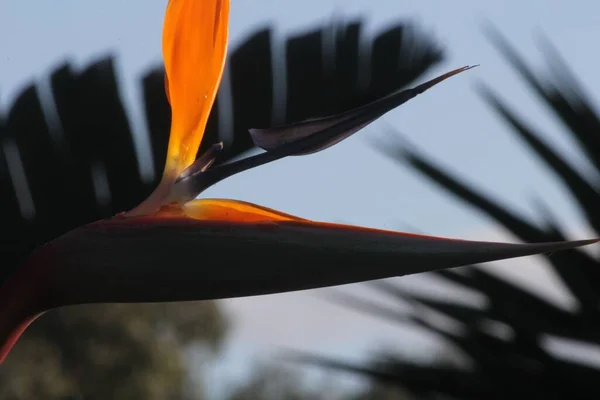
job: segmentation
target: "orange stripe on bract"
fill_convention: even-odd
[[[307,228],[321,229],[324,234],[335,231],[381,233],[406,237],[459,242],[465,242],[469,240],[457,238],[451,238],[381,229],[345,224],[315,221],[302,218],[265,207],[246,202],[227,199],[198,199],[187,202],[182,206],[163,206],[157,212],[153,214],[153,218],[190,218],[194,220],[218,222],[241,223],[280,223],[286,226],[297,226]]]
[[[172,111],[172,120],[165,175],[174,180],[186,168],[194,162],[217,91],[222,75],[226,57],[228,34],[229,0],[170,0],[166,12],[163,31],[163,54],[166,73],[165,86]]]
[[[301,226],[322,229],[324,233],[333,230],[356,231],[376,233],[393,234],[400,236],[453,241],[466,241],[462,239],[448,238],[426,235],[370,228],[344,224],[313,221],[301,218],[272,209],[247,202],[227,199],[199,199],[185,203],[181,210],[185,216],[197,220],[229,222],[234,223],[268,223],[272,222],[298,224]],[[171,217],[175,217],[179,216],[180,211],[170,212],[164,207],[164,213],[159,216]]]
[[[295,221],[310,222],[306,220],[268,208],[241,201],[222,199],[198,199],[184,204],[182,209],[185,215],[191,218],[199,220],[222,221],[226,222],[247,223],[282,222],[285,221]]]

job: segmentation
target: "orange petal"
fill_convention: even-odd
[[[307,220],[264,207],[241,201],[225,199],[200,199],[185,203],[182,208],[185,215],[196,220],[204,220],[243,223],[259,223],[289,221],[299,221],[310,222]]]
[[[170,180],[174,180],[186,168],[194,162],[217,91],[222,75],[226,58],[228,34],[229,0],[170,0],[167,7],[163,31],[163,54],[166,73],[165,86],[172,111],[172,123],[164,176]]]

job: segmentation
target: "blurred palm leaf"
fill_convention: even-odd
[[[0,285],[10,276],[24,257],[36,247],[80,225],[132,208],[153,190],[159,177],[146,181],[141,176],[129,117],[125,111],[116,77],[113,59],[108,56],[79,71],[67,63],[51,73],[51,96],[42,97],[38,86],[33,83],[21,91],[6,114],[0,112],[0,217],[3,240],[0,244]],[[231,53],[218,99],[210,117],[203,148],[223,139],[227,149],[218,162],[224,162],[251,149],[252,143],[247,129],[329,115],[359,106],[408,85],[442,59],[442,53],[430,39],[406,24],[396,24],[364,45],[360,21],[324,27],[287,39],[285,62],[285,99],[275,98],[272,37],[270,28],[259,29]],[[7,361],[8,365],[0,375],[2,398],[64,398],[68,395],[82,394],[87,398],[181,398],[183,360],[179,347],[198,340],[217,345],[227,325],[213,304],[106,305],[71,307],[47,313],[29,329]],[[154,171],[162,173],[170,123],[170,111],[164,91],[164,70],[156,67],[142,78],[141,82]],[[167,341],[159,333],[172,332]]]
[[[29,85],[19,94],[5,117],[0,114],[0,196],[3,200],[0,215],[4,240],[0,245],[1,266],[0,283],[11,274],[22,259],[35,247],[75,227],[133,207],[148,195],[157,183],[157,177],[146,183],[140,176],[129,117],[125,112],[116,79],[113,58],[107,57],[78,72],[68,62],[51,74],[51,99],[42,100],[36,85]],[[274,112],[272,38],[270,28],[261,28],[230,54],[225,81],[210,117],[203,148],[223,139],[227,145],[220,163],[251,149],[252,143],[247,128],[268,127],[275,121],[282,123],[296,122],[307,118],[329,115],[361,105],[409,84],[442,59],[442,53],[432,41],[408,25],[398,24],[381,33],[366,46],[361,39],[361,22],[351,22],[324,27],[287,39],[285,62],[287,80],[286,87],[285,110]],[[142,78],[144,101],[155,172],[162,173],[170,123],[170,111],[164,91],[163,68],[156,68]],[[363,60],[370,61],[364,84],[357,84]]]
[[[486,308],[478,308],[449,300],[436,300],[421,294],[409,293],[388,282],[373,282],[376,289],[398,300],[447,317],[460,324],[460,332],[449,332],[429,322],[425,312],[407,315],[379,303],[345,295],[335,298],[344,306],[399,323],[411,323],[436,334],[447,343],[467,356],[471,365],[468,369],[451,366],[419,365],[399,357],[388,357],[367,367],[304,354],[297,357],[302,361],[369,376],[374,380],[408,389],[417,398],[494,399],[519,398],[600,398],[600,368],[560,358],[546,349],[544,342],[549,336],[600,346],[600,261],[582,250],[570,250],[545,256],[548,265],[554,270],[577,301],[577,310],[568,311],[475,266],[465,267],[460,274],[453,271],[441,271],[432,273],[440,278],[484,294],[487,298]],[[526,65],[499,33],[490,29],[489,38],[540,99],[560,120],[594,170],[591,177],[584,176],[544,139],[544,135],[506,104],[488,86],[480,85],[479,92],[483,99],[511,129],[514,134],[543,162],[570,196],[596,235],[600,235],[600,118],[585,94],[555,51],[545,42],[545,47],[554,75],[552,81],[542,80]],[[384,153],[435,183],[445,191],[469,206],[485,214],[525,242],[564,240],[566,235],[547,211],[542,227],[521,217],[508,207],[466,182],[413,148],[387,147]],[[508,329],[508,337],[488,329],[493,322]]]

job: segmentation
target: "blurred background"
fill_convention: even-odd
[[[311,219],[477,240],[531,241],[599,236],[600,123],[596,115],[597,60],[594,39],[600,35],[596,16],[600,8],[592,2],[535,1],[402,3],[386,0],[231,1],[230,58],[206,137],[223,139],[230,149],[227,159],[252,153],[245,130],[331,114],[368,102],[395,89],[411,86],[463,65],[482,64],[400,107],[338,146],[312,156],[288,158],[229,178],[205,192],[203,196],[245,200]],[[492,398],[523,395],[584,398],[600,375],[598,308],[598,246],[589,249],[460,269],[454,273],[423,274],[379,283],[201,303],[73,307],[49,313],[35,323],[0,370],[0,399],[64,398],[347,399]],[[168,131],[168,110],[162,90],[161,33],[166,0],[55,1],[5,0],[0,4],[0,169],[3,228],[13,238],[1,245],[7,275],[30,249],[75,226],[126,209],[145,197],[155,183]],[[521,382],[522,391],[505,388]]]

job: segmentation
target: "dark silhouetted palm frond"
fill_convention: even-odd
[[[440,278],[484,294],[488,304],[482,308],[408,292],[388,282],[373,283],[378,290],[394,298],[447,317],[459,323],[461,333],[450,332],[430,323],[425,313],[403,314],[379,303],[346,295],[337,298],[342,305],[398,323],[410,323],[436,334],[444,341],[467,356],[471,362],[469,369],[450,366],[418,365],[401,358],[388,358],[366,367],[309,355],[298,356],[301,361],[369,376],[373,380],[406,388],[417,398],[492,399],[525,398],[559,399],[600,397],[600,368],[559,357],[545,346],[546,338],[560,338],[600,347],[600,261],[585,251],[571,250],[545,256],[548,265],[554,270],[577,301],[578,306],[573,312],[557,306],[476,266],[465,267],[460,274],[453,271],[432,272]],[[479,89],[483,99],[511,129],[514,134],[544,163],[571,198],[596,234],[600,235],[600,116],[558,55],[546,44],[546,50],[554,73],[553,80],[543,80],[527,66],[499,33],[488,31],[492,42],[524,79],[536,95],[560,120],[594,170],[590,177],[582,174],[524,117],[505,103],[484,84]],[[385,152],[394,159],[435,183],[446,192],[489,217],[525,242],[564,240],[566,234],[547,211],[542,225],[525,219],[481,190],[469,184],[414,148],[387,148]],[[488,328],[493,323],[506,329],[507,335]]]
[[[78,226],[132,208],[147,196],[159,181],[145,182],[140,176],[129,117],[123,107],[112,58],[107,57],[77,71],[68,62],[51,74],[51,99],[41,97],[38,85],[32,84],[22,90],[7,113],[0,114],[0,187],[2,232],[4,238],[0,246],[1,267],[0,282],[7,278],[23,258],[36,247]],[[220,163],[251,149],[252,144],[248,129],[272,126],[273,121],[289,123],[312,117],[326,116],[364,104],[409,84],[442,59],[442,52],[430,39],[404,24],[398,24],[378,35],[366,48],[361,37],[361,22],[351,22],[324,27],[286,40],[286,90],[284,110],[274,107],[272,40],[270,28],[260,29],[231,53],[225,80],[230,81],[220,89],[218,101],[212,112],[203,144],[205,148],[221,139],[227,144]],[[164,91],[164,70],[157,67],[142,78],[144,103],[155,171],[159,176],[164,164],[170,123],[170,111]],[[358,83],[363,64],[368,66],[360,85]],[[322,52],[327,41],[330,52]]]

